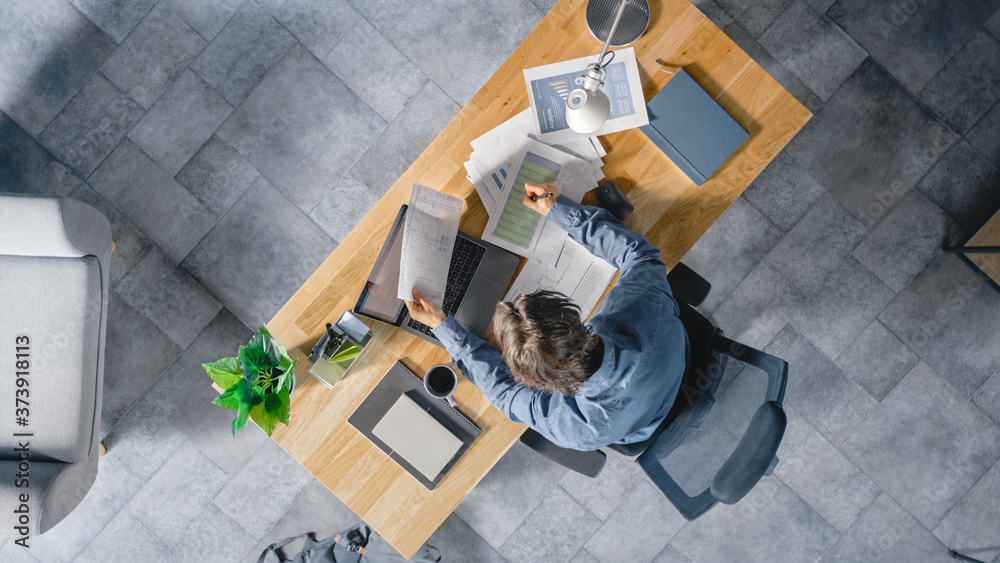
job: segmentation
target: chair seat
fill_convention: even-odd
[[[5,409],[6,416],[0,417],[0,459],[10,459],[19,441],[29,439],[32,459],[73,463],[87,458],[90,452],[96,407],[99,339],[101,331],[102,294],[100,264],[96,257],[65,258],[0,255],[0,306],[4,319],[0,326],[0,363],[4,377],[0,377],[0,397],[13,402],[20,390],[23,401],[17,407],[27,409],[21,412]],[[12,376],[24,370],[29,374],[21,379]],[[29,438],[13,436],[27,431],[33,435]],[[27,426],[18,425],[19,417],[27,421]]]

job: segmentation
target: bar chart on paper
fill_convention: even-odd
[[[525,183],[554,183],[562,166],[558,164],[528,151],[515,179],[501,216],[493,233],[495,237],[522,248],[528,248],[538,223],[543,218],[540,214],[524,206],[523,201],[526,194]]]

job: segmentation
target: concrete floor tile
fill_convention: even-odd
[[[173,456],[175,451],[185,442],[184,438],[158,410],[156,401],[146,401],[140,398],[122,418],[118,420],[102,441],[107,449],[106,458],[120,463],[145,482],[150,478]]]
[[[635,484],[613,513],[605,519],[603,524],[585,544],[585,549],[603,563],[613,563],[623,561],[638,563],[651,562],[686,523],[685,519],[670,502],[649,480],[643,479]],[[645,538],[641,541],[628,541],[627,538]]]
[[[789,363],[788,383],[784,403],[788,408],[797,412],[834,444],[838,445],[848,438],[857,425],[864,420],[877,407],[877,402],[859,386],[844,375],[837,366],[790,324],[768,346],[764,351],[782,359]]]
[[[588,477],[573,471],[567,471],[558,484],[577,501],[602,520],[606,520],[616,510],[636,484],[645,479],[645,475],[634,459],[606,449],[608,456],[604,469],[597,478]]]
[[[170,459],[153,475],[127,505],[126,509],[158,537],[171,545],[179,545],[193,521],[201,515],[228,481],[229,477],[190,442],[186,440],[173,454]]]
[[[555,487],[504,543],[498,551],[507,561],[550,563],[564,563],[570,561],[584,544],[601,525],[601,521],[577,502],[560,487]]]
[[[88,185],[83,183],[69,195],[74,199],[84,202],[98,209],[109,221],[112,227],[112,238],[115,244],[115,249],[112,255],[110,274],[110,286],[115,286],[145,255],[153,245],[147,238],[105,199]]]
[[[206,455],[229,475],[236,475],[269,437],[255,425],[247,425],[234,437],[230,426],[236,415],[235,411],[211,404],[218,396],[201,364],[236,355],[239,347],[249,341],[253,332],[224,309],[182,353],[147,392],[147,401],[179,431],[201,449]]]
[[[200,34],[206,41],[212,41],[244,4],[246,0],[216,0],[209,2],[202,0],[164,0],[165,4]]]
[[[98,72],[66,106],[64,110],[50,122],[37,138],[58,158],[84,179],[99,166],[144,114],[140,106],[117,90],[108,80]]]
[[[193,72],[187,69],[171,84],[163,95],[150,109],[128,135],[131,140],[172,175],[176,174],[211,136],[232,112],[233,108]]]
[[[995,134],[1000,127],[1000,101],[993,106],[965,136],[966,141],[988,161],[995,167],[1000,168],[1000,135]]]
[[[997,372],[980,387],[972,398],[973,403],[1000,425],[1000,372]]]
[[[234,148],[262,174],[304,211],[309,212],[327,191],[339,180],[385,128],[385,122],[345,85],[304,48],[297,46],[281,61],[219,130],[218,137]]]
[[[971,396],[1000,366],[1000,317],[996,313],[1000,308],[1000,295],[988,287],[979,277],[956,258],[940,252],[922,273],[880,313],[879,320],[936,371],[966,397]]]
[[[442,561],[465,561],[481,563],[506,563],[505,559],[487,542],[471,528],[456,514],[451,514],[426,542],[441,551]]]
[[[775,474],[841,533],[845,533],[855,521],[875,500],[881,492],[878,486],[845,457],[839,450],[814,430],[801,444],[792,456],[785,460]]]
[[[574,557],[569,563],[600,563],[598,559],[587,551],[586,549],[581,549]]]
[[[103,563],[111,561],[142,561],[146,563],[173,563],[182,559],[180,552],[153,534],[137,519],[126,511],[121,511],[93,540],[75,561],[82,563]]]
[[[362,18],[351,29],[339,44],[322,59],[324,63],[386,121],[392,121],[420,91],[429,78],[391,43],[378,30]],[[386,84],[394,84],[390,89]]]
[[[852,257],[848,257],[839,268],[833,271],[806,302],[791,315],[791,321],[801,333],[809,339],[830,358],[837,358],[875,318],[880,311],[892,300],[895,294],[873,274]]]
[[[528,0],[482,3],[474,10],[469,10],[463,0],[427,0],[416,4],[406,15],[405,25],[397,25],[386,34],[390,41],[460,105],[467,103],[471,98],[545,15]],[[599,47],[595,40],[594,47],[596,53]]]
[[[258,172],[232,148],[214,134],[187,163],[174,178],[184,186],[216,216],[221,217],[229,210],[259,176]]]
[[[959,134],[965,134],[1000,98],[1000,65],[996,64],[1000,54],[1000,41],[981,29],[968,42],[920,92],[920,100]]]
[[[4,172],[0,177],[0,192],[47,194],[67,195],[81,183],[81,179],[60,163],[45,149],[6,114],[0,113],[0,165]]]
[[[808,175],[786,152],[780,152],[758,177],[749,186],[742,196],[763,214],[772,224],[785,233],[794,227],[808,212],[824,192],[822,186]]]
[[[177,15],[163,4],[154,9],[129,37],[102,66],[102,73],[121,90],[145,108],[150,108],[172,81],[208,44]]]
[[[193,278],[181,269],[158,249],[152,248],[140,261],[115,287],[116,293],[135,310],[152,322],[158,329],[182,349],[187,347],[217,315],[222,308],[221,304]]]
[[[954,133],[934,119],[872,61],[867,59],[790,142],[786,151],[818,181],[869,227],[876,225],[937,161],[957,139]],[[886,131],[892,131],[892,142],[886,142]],[[844,1],[830,9],[835,11]]]
[[[809,296],[820,287],[830,274],[843,264],[844,260],[869,232],[865,225],[833,197],[823,193],[813,208],[796,225],[766,256],[767,261],[805,296]]]
[[[867,56],[866,52],[819,10],[806,0],[794,0],[788,7],[760,37],[760,44],[825,102],[855,70]]]
[[[517,441],[456,508],[455,513],[479,535],[498,550],[547,495],[552,491],[563,476],[568,474],[568,469],[550,461]]]
[[[805,300],[801,293],[766,261],[761,261],[747,276],[733,292],[712,314],[712,318],[719,327],[724,330],[727,337],[748,346],[762,350],[785,326],[794,313],[802,306]]]
[[[156,3],[156,0],[113,0],[109,2],[96,0],[71,0],[72,4],[118,43],[120,44],[147,15]]]
[[[261,552],[269,546],[285,538],[310,533],[317,540],[326,539],[363,521],[319,482],[313,479],[280,520],[260,540],[246,555],[243,560],[247,563],[255,563]],[[294,555],[294,549],[284,549],[286,556]],[[294,542],[293,546],[301,546],[301,542]],[[237,556],[229,560],[240,560]]]
[[[126,304],[124,300],[112,291],[109,302],[104,375],[104,391],[102,409],[102,435],[106,435],[112,427],[147,390],[180,353],[180,349],[141,315]]]
[[[203,285],[247,326],[255,329],[271,318],[334,249],[335,243],[284,196],[263,178],[259,178],[236,204],[202,240],[180,266]]]
[[[827,15],[843,29],[883,67],[913,93],[918,93],[963,45],[993,12],[996,4],[990,0],[971,0],[959,4],[946,0],[930,0],[913,4],[875,0],[840,0],[829,8]]]
[[[369,22],[382,33],[388,33],[406,14],[414,4],[415,0],[349,0],[355,9]]]
[[[3,542],[0,542],[0,555],[6,563],[39,563],[37,559],[32,556],[32,548],[30,543],[28,549],[14,543],[13,539],[5,538]]]
[[[324,57],[349,31],[357,26],[362,18],[347,0],[258,0],[259,4],[298,39],[300,43],[318,57]]]
[[[821,563],[830,563],[842,561],[896,561],[900,562],[921,561],[943,563],[954,560],[948,557],[948,550],[888,495],[883,493],[876,500],[854,524],[821,559]]]
[[[838,532],[787,486],[775,477],[764,477],[742,500],[734,505],[718,504],[698,519],[685,525],[671,541],[671,545],[682,555],[693,561],[738,561],[746,563],[780,561],[814,561],[839,538]]]
[[[274,442],[268,441],[253,457],[240,473],[231,479],[214,500],[215,505],[256,538],[262,537],[291,507],[313,479],[309,473]],[[267,503],[260,503],[261,498],[270,499]]]
[[[668,545],[653,561],[653,563],[692,563],[691,560],[686,557],[682,554],[672,545]]]
[[[1000,199],[1000,191],[996,188],[1000,183],[1000,172],[964,140],[959,140],[927,174],[916,187],[942,209],[964,229],[969,229],[980,220],[985,210],[992,208]]]
[[[295,44],[295,39],[262,8],[255,1],[249,0],[190,66],[195,71],[233,106],[238,106],[274,65],[278,63]]]
[[[881,401],[912,368],[920,361],[918,356],[905,345],[878,320],[872,322],[836,360],[837,365],[853,380],[866,389],[872,397]]]
[[[37,136],[52,119],[91,78],[94,72],[114,50],[116,44],[68,3],[63,0],[7,0],[0,5],[0,80],[0,109],[14,120],[31,136]]]
[[[948,513],[938,526],[932,529],[933,534],[949,547],[971,557],[987,561],[1000,556],[1000,545],[997,541],[996,523],[1000,521],[1000,462],[992,467]]]
[[[88,183],[114,206],[176,263],[180,263],[217,222],[216,217],[191,194],[130,141],[125,139],[89,178]]]
[[[956,227],[951,219],[919,190],[912,190],[866,238],[852,253],[855,258],[883,281],[889,288],[898,293],[919,273],[944,245],[948,244]]]
[[[711,312],[731,294],[745,277],[754,269],[761,260],[781,239],[781,233],[775,228],[751,205],[740,197],[728,208],[714,225],[701,237],[682,259],[684,263],[712,284],[712,290],[701,306],[702,310]]]
[[[792,0],[763,0],[752,4],[738,0],[716,0],[716,3],[730,14],[740,26],[754,38],[759,38],[764,32],[782,13]]]
[[[100,458],[98,466],[98,474],[94,484],[79,506],[48,533],[34,537],[28,552],[41,562],[50,563],[67,563],[73,560],[100,532],[142,486],[145,481],[130,470],[120,461],[109,456]],[[0,559],[7,562],[6,554],[0,549]]]
[[[184,546],[185,552],[196,555],[198,560],[206,563],[210,562],[227,563],[239,560],[240,554],[244,553],[255,543],[255,539],[238,524],[213,504],[209,504],[197,517],[190,522],[178,544]]]
[[[396,181],[458,112],[461,108],[434,83],[427,82],[416,96],[358,160],[351,169],[352,174],[377,194],[384,195]]]
[[[920,363],[907,375],[843,445],[842,450],[850,459],[924,526],[932,529],[1000,457],[996,444],[1000,442],[1000,428],[924,363]]]
[[[323,196],[309,214],[310,218],[337,242],[342,242],[378,201],[378,196],[351,174],[346,174]]]

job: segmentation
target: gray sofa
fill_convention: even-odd
[[[81,502],[95,481],[99,459],[100,422],[112,233],[108,220],[92,207],[65,197],[0,194],[0,508],[0,536],[12,537],[17,543],[31,545],[32,537],[55,526]]]

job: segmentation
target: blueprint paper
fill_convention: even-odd
[[[397,298],[412,301],[412,291],[415,287],[432,303],[442,307],[446,287],[451,258],[459,226],[463,205],[462,199],[444,194],[434,189],[415,183],[412,190],[404,227]]]
[[[589,317],[617,270],[616,267],[590,253],[587,249],[570,237],[565,237],[563,249],[556,265],[549,267],[534,261],[529,260],[513,283],[504,300],[509,302],[522,294],[529,294],[540,289],[557,291],[569,297],[571,301],[578,305],[584,318]]]
[[[597,60],[599,56],[595,55],[523,70],[531,107],[533,131],[541,141],[555,145],[568,139],[579,139],[587,137],[570,129],[565,120],[566,100],[571,91],[582,86],[582,76],[587,66]],[[606,67],[605,82],[601,89],[609,98],[611,106],[607,121],[596,131],[588,135],[593,137],[649,124],[636,58],[633,47],[615,51],[614,59]]]

